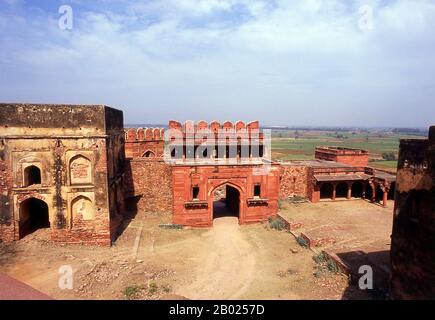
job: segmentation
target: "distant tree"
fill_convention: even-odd
[[[390,161],[394,161],[396,160],[396,156],[394,152],[384,152],[386,153],[382,153],[382,158],[385,160]]]

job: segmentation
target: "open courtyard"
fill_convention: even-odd
[[[93,247],[77,245],[55,244],[48,241],[48,229],[42,229],[18,242],[0,245],[0,271],[20,280],[57,299],[291,299],[370,299],[378,296],[359,290],[354,284],[350,284],[348,275],[331,268],[318,258],[323,249],[330,250],[356,266],[360,261],[356,252],[361,251],[360,257],[370,257],[382,267],[386,254],[376,258],[376,253],[389,250],[389,235],[391,231],[392,209],[357,200],[353,201],[292,204],[287,203],[282,206],[281,216],[304,225],[294,232],[303,232],[310,237],[333,238],[335,242],[312,248],[315,252],[301,245],[293,235],[285,230],[279,231],[271,228],[268,222],[240,226],[236,217],[226,217],[215,219],[213,228],[189,228],[179,229],[170,224],[170,215],[140,214],[125,223],[125,229],[112,247]],[[74,273],[73,290],[59,289],[59,267],[72,266]]]

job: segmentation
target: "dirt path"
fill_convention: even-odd
[[[205,254],[202,262],[193,271],[195,275],[195,279],[193,283],[185,287],[177,289],[176,293],[191,299],[237,299],[248,289],[254,278],[256,261],[256,256],[249,242],[244,238],[244,234],[240,232],[237,218],[227,217],[214,220],[214,227],[204,234],[204,239],[209,245],[208,251]]]

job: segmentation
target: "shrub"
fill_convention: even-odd
[[[298,236],[296,240],[300,246],[305,247],[303,248],[307,248],[308,247],[308,243],[306,239],[300,236]]]
[[[135,298],[136,295],[141,291],[142,287],[138,286],[129,286],[124,289],[124,296],[128,299],[130,300]]]
[[[306,197],[298,196],[292,196],[294,197],[290,197],[289,200],[290,203],[299,203],[308,202],[307,198]]]
[[[269,218],[269,224],[272,229],[275,229],[280,231],[284,229],[285,229],[285,225],[284,221],[283,221],[279,218],[271,218],[273,217]]]
[[[314,270],[313,275],[317,278],[319,278],[324,275],[324,271],[325,272],[323,267],[318,265],[315,266],[315,272]]]
[[[323,252],[317,255],[313,256],[313,260],[318,264],[324,263],[326,261],[326,257]]]
[[[394,152],[384,152],[386,153],[382,153],[382,157],[384,160],[391,161],[395,161],[396,159],[396,154],[395,156]]]
[[[330,272],[337,273],[340,271],[338,266],[337,265],[334,260],[329,259],[327,263],[327,267]]]
[[[170,293],[172,289],[171,288],[169,285],[164,285],[161,287],[163,292],[167,294],[168,293]]]
[[[150,295],[151,295],[155,294],[158,290],[158,286],[155,282],[151,282],[149,285],[148,291]]]

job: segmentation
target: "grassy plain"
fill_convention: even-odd
[[[362,131],[346,131],[342,132],[309,130],[273,130],[272,135],[272,156],[274,160],[308,160],[314,158],[314,151],[316,146],[337,146],[364,149],[370,151],[370,165],[377,168],[395,170],[397,166],[397,161],[387,161],[382,158],[382,153],[394,153],[397,159],[400,138],[424,138],[421,136],[403,135],[395,134],[390,132]]]

